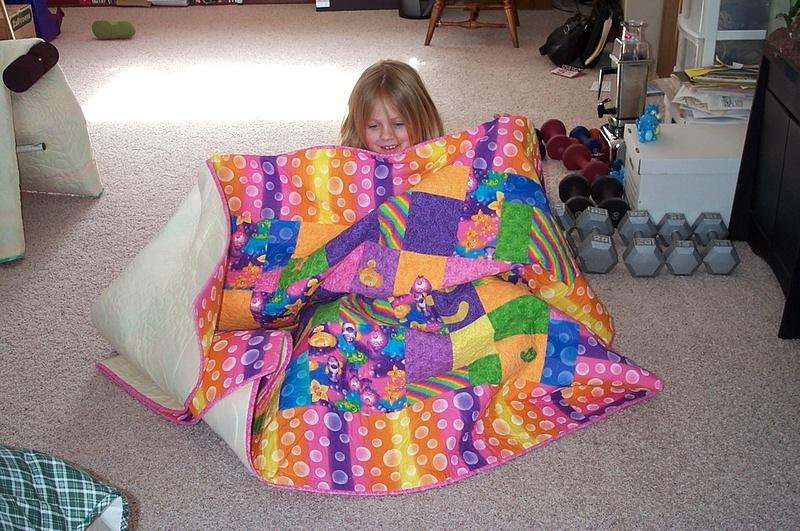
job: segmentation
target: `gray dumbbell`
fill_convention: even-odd
[[[727,238],[728,232],[720,213],[701,213],[693,225],[693,233],[696,240],[703,246],[700,254],[707,273],[726,275],[731,273],[740,263],[740,259],[735,248]]]
[[[575,226],[575,220],[570,211],[569,211],[564,203],[556,203],[551,208],[551,212],[558,222],[561,228],[565,233],[569,233]]]
[[[657,228],[646,210],[629,210],[623,217],[618,227],[618,233],[627,247],[622,256],[626,267],[632,276],[639,277],[652,277],[657,275],[665,264],[665,258],[656,241]]]
[[[702,263],[702,259],[693,241],[689,239],[692,233],[692,229],[689,225],[683,213],[666,213],[658,224],[658,232],[666,247],[664,253],[667,269],[674,275],[692,275]]]
[[[582,270],[591,273],[607,273],[618,263],[618,255],[611,236],[614,229],[608,211],[604,209],[595,207],[586,207],[575,221],[575,229],[581,238],[580,242],[575,242],[571,232],[567,233],[568,237],[575,251]]]

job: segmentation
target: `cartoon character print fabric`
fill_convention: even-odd
[[[353,148],[323,147],[276,156],[221,155],[209,161],[230,215],[230,243],[217,333],[283,329],[293,334],[292,352],[284,370],[263,381],[254,406],[250,459],[254,472],[266,483],[323,492],[373,494],[409,491],[445,484],[496,465],[659,391],[662,381],[611,350],[612,321],[578,270],[553,219],[539,179],[539,161],[530,126],[525,118],[504,115],[467,131],[431,141],[387,158]]]

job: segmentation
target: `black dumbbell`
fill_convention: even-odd
[[[566,176],[560,181],[558,187],[559,197],[573,217],[576,220],[582,211],[589,206],[595,206],[593,202],[590,198],[591,190],[591,186],[588,180],[579,174],[574,173]]]
[[[664,255],[668,270],[674,275],[693,275],[702,261],[694,243],[689,239],[692,233],[692,229],[687,222],[684,214],[671,212],[664,215],[658,225],[658,233],[665,245]]]
[[[727,228],[719,213],[701,213],[693,225],[693,236],[702,247],[700,254],[703,263],[708,273],[725,275],[729,274],[737,267],[740,262],[738,254],[735,248],[727,237],[728,233]]]
[[[624,195],[624,186],[616,177],[605,175],[597,178],[591,185],[591,196],[598,207],[606,209],[615,228],[618,226],[625,213],[630,210],[629,204],[623,199]]]
[[[563,178],[559,184],[559,196],[576,219],[587,206],[595,206],[607,210],[613,226],[616,227],[624,215],[630,208],[626,201],[622,198],[624,194],[624,187],[616,178],[609,176],[600,176],[591,185],[586,178],[579,174],[573,173]]]
[[[646,210],[629,210],[623,217],[618,227],[618,233],[627,247],[622,256],[626,267],[632,276],[641,277],[652,277],[657,275],[665,264],[665,258],[656,241],[657,228]]]

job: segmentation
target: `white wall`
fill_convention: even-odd
[[[663,5],[663,0],[623,0],[622,4],[625,20],[644,20],[647,24],[644,32],[646,41],[650,43],[652,52],[652,59],[657,60],[661,32]],[[654,71],[658,65],[654,64]]]

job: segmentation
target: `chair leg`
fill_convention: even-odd
[[[431,13],[426,37],[424,45],[427,46],[429,45],[436,27],[439,23],[441,16],[445,0],[435,0]]]
[[[517,29],[517,20],[515,10],[514,0],[504,0],[503,4],[507,20],[507,25],[510,32],[514,48],[519,48],[519,43]]]
[[[512,0],[512,4],[515,22],[515,26],[519,27],[520,25],[519,17],[516,2],[516,0]]]

